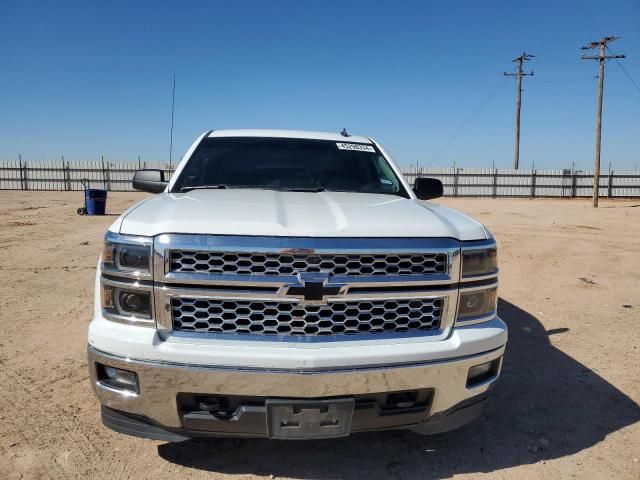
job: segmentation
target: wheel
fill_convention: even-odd
[[[88,212],[86,212],[86,207],[81,207],[77,209],[77,214],[80,215],[84,215]]]

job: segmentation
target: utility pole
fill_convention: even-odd
[[[513,76],[517,77],[517,95],[516,118],[515,144],[514,155],[514,167],[517,171],[519,167],[519,156],[520,134],[521,97],[522,88],[521,87],[523,76],[533,76],[534,72],[533,71],[526,73],[523,72],[523,62],[531,60],[534,56],[534,55],[524,53],[512,61],[517,63],[517,73],[510,73],[504,72],[504,76]]]
[[[599,60],[599,73],[596,128],[595,151],[594,181],[593,196],[593,207],[598,208],[600,173],[601,139],[602,106],[603,100],[604,68],[606,59],[619,58],[625,58],[625,54],[619,55],[606,55],[607,43],[617,40],[620,37],[612,36],[608,36],[582,47],[582,50],[599,49],[599,54],[591,56],[581,55],[583,60]]]
[[[172,163],[172,148],[173,140],[174,118],[174,113],[175,97],[175,93],[176,77],[174,72],[173,77],[173,84],[172,97],[171,118],[170,141],[170,147],[169,164],[171,167]]]

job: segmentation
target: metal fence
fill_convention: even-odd
[[[593,180],[593,171],[568,169],[560,170],[527,170],[472,168],[411,168],[403,173],[411,184],[417,176],[427,176],[440,179],[443,183],[445,196],[476,197],[557,197],[565,198],[588,197],[592,196]],[[61,160],[36,162],[28,161],[0,162],[0,190],[83,190],[82,180],[86,179],[89,187],[117,191],[132,191],[131,180],[134,172],[141,168],[158,168],[163,170],[169,179],[174,168],[161,162],[108,162],[104,160],[89,162],[72,162]],[[600,183],[600,197],[619,198],[640,198],[640,171],[615,171],[601,172]]]
[[[542,197],[574,198],[591,197],[593,193],[594,171],[569,169],[557,170],[527,170],[479,168],[413,168],[403,173],[411,184],[417,176],[426,176],[439,179],[444,183],[444,196],[475,197],[524,197],[529,198]],[[640,171],[601,171],[599,197],[620,198],[629,198],[640,197]]]
[[[80,161],[72,162],[63,160],[57,161],[18,161],[0,162],[0,190],[39,190],[68,191],[83,190],[83,180],[91,188],[103,189],[111,191],[133,191],[131,181],[135,171],[144,168],[164,169],[166,178],[170,178],[174,168],[166,164],[158,162],[108,162],[104,160],[92,161]]]

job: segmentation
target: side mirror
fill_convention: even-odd
[[[419,177],[415,179],[414,187],[414,191],[417,197],[421,200],[426,200],[436,198],[443,196],[443,185],[441,181],[437,179],[424,177]]]
[[[134,189],[152,193],[160,193],[164,191],[168,184],[165,180],[164,171],[156,169],[147,169],[135,171],[132,183]]]

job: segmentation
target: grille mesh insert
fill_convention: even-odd
[[[322,305],[302,304],[274,301],[183,298],[172,298],[171,303],[174,330],[200,332],[238,334],[319,336],[320,335],[347,335],[423,331],[439,329],[442,312],[442,299],[416,299],[359,301],[340,301]]]
[[[220,274],[261,275],[295,275],[301,272],[324,272],[334,275],[402,275],[447,273],[447,254],[298,254],[235,252],[198,251],[175,250],[170,252],[170,272],[198,272]]]

